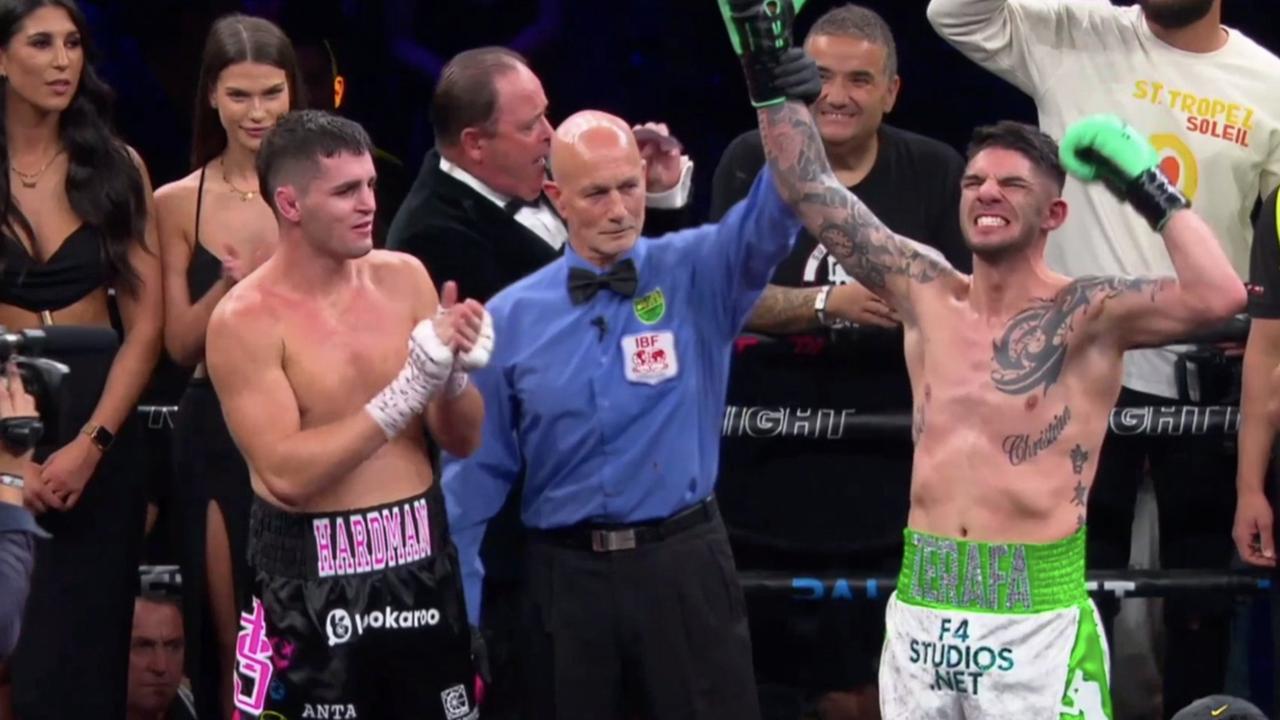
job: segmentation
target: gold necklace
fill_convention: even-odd
[[[240,197],[241,201],[247,202],[257,197],[258,193],[255,191],[245,191],[241,190],[233,184],[226,173],[225,164],[220,157],[219,161],[222,177],[224,181],[232,191]]]
[[[17,175],[22,186],[29,189],[36,187],[40,178],[51,165],[55,159],[63,153],[63,149],[59,149],[49,158],[39,170],[33,173],[28,173],[18,170],[10,161],[10,170]]]

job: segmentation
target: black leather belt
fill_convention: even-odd
[[[718,506],[713,496],[664,520],[632,525],[604,525],[589,523],[547,530],[535,530],[530,533],[534,539],[570,548],[605,553],[634,549],[639,546],[659,542],[711,521],[719,517]]]

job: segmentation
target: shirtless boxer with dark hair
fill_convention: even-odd
[[[1095,115],[1068,128],[1060,151],[1049,137],[1030,127],[1008,122],[977,131],[961,183],[960,222],[973,258],[973,275],[956,272],[935,250],[892,233],[834,177],[807,107],[784,99],[795,76],[789,33],[795,0],[719,0],[735,47],[741,56],[776,180],[808,229],[857,281],[874,290],[903,320],[907,363],[913,387],[915,451],[903,569],[887,611],[887,637],[879,673],[883,717],[934,720],[957,718],[1112,718],[1105,638],[1085,587],[1085,507],[1098,453],[1121,383],[1123,351],[1134,347],[1164,345],[1206,325],[1222,321],[1244,308],[1245,290],[1209,228],[1157,168],[1157,155],[1147,141],[1117,118]],[[1161,233],[1177,278],[1064,277],[1047,269],[1043,257],[1047,236],[1067,219],[1063,168],[1084,182],[1101,181]]]
[[[249,465],[256,496],[251,518],[249,556],[254,570],[253,597],[241,616],[235,679],[235,706],[250,717],[408,717],[450,720],[476,717],[469,631],[442,499],[425,452],[424,424],[448,452],[467,456],[478,444],[484,404],[465,373],[486,363],[494,340],[487,312],[475,301],[458,303],[451,283],[440,298],[422,265],[408,255],[372,249],[375,175],[369,138],[356,123],[316,110],[285,115],[264,142],[256,160],[262,193],[279,220],[279,245],[274,255],[227,294],[210,319],[206,349],[208,366],[232,434]]]

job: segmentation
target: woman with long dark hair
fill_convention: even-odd
[[[297,105],[301,89],[293,47],[280,29],[264,19],[235,14],[216,20],[206,40],[195,101],[192,174],[159,189],[156,196],[165,279],[165,345],[176,363],[196,368],[181,400],[175,424],[175,480],[183,509],[183,568],[188,668],[200,718],[230,717],[232,712],[232,671],[242,591],[248,581],[246,551],[251,490],[247,467],[228,433],[217,398],[203,366],[205,332],[211,312],[229,288],[268,256],[276,243],[277,221],[260,194],[254,159],[262,139],[281,115]]]
[[[46,327],[51,339],[70,334],[77,349],[48,353],[70,367],[59,423],[47,428],[26,480],[25,500],[54,538],[41,541],[20,643],[11,663],[14,709],[20,718],[123,717],[131,619],[143,526],[145,465],[137,452],[134,408],[159,356],[163,318],[160,262],[156,250],[149,178],[138,156],[109,130],[110,92],[87,61],[89,47],[84,18],[72,0],[0,0],[0,157],[7,166],[0,176],[0,325],[12,329]],[[122,343],[112,328],[108,292],[113,290],[125,329]]]

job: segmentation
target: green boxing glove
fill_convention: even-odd
[[[727,27],[731,42],[743,65],[753,106],[760,108],[785,102],[790,94],[784,86],[778,69],[786,60],[783,56],[792,46],[791,30],[794,18],[807,0],[716,0]]]
[[[1060,145],[1060,160],[1065,170],[1078,179],[1088,182],[1101,180],[1113,194],[1132,205],[1158,233],[1175,211],[1190,207],[1190,202],[1168,179],[1158,167],[1158,155],[1148,141],[1118,117],[1098,114],[1073,123],[1068,129]]]

